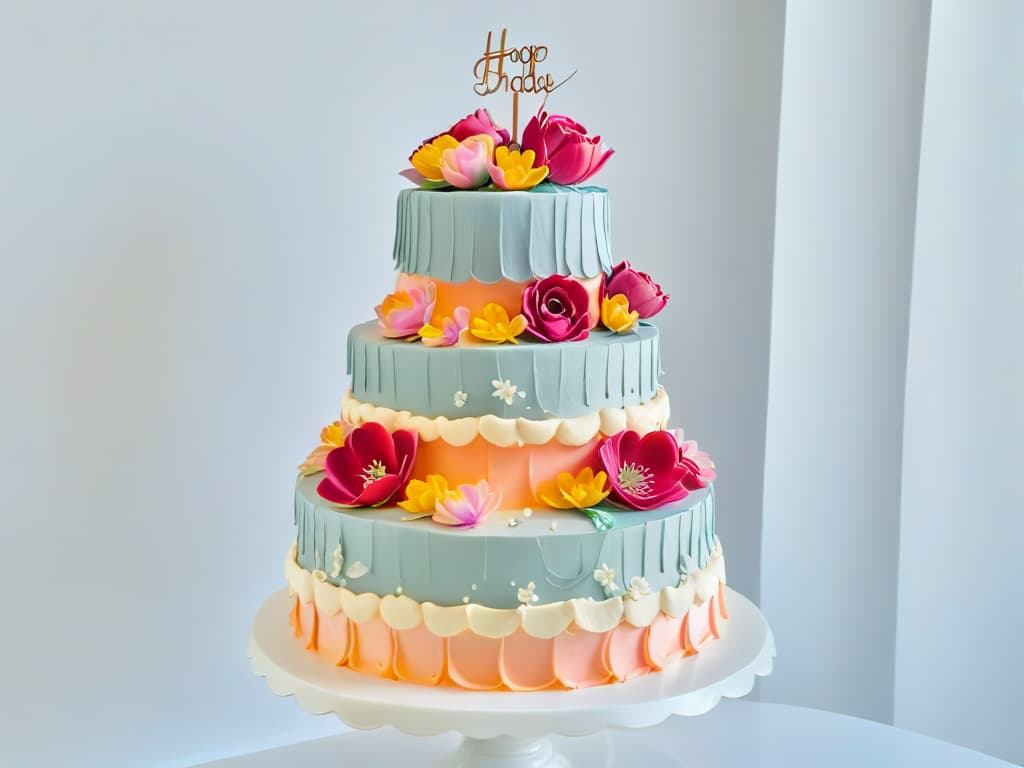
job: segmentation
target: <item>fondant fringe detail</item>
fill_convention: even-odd
[[[458,283],[473,279],[489,284],[504,279],[520,282],[553,274],[589,278],[611,270],[613,264],[610,245],[607,191],[592,187],[563,187],[554,192],[518,195],[465,192],[458,193],[406,190],[399,192],[393,257],[398,271]]]

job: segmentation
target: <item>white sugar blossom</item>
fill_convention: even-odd
[[[619,588],[615,582],[616,573],[615,569],[608,567],[606,563],[602,563],[601,567],[593,572],[593,576],[599,585],[603,588],[606,595],[610,596]]]
[[[312,573],[312,575],[316,580],[321,582],[325,582],[327,578],[327,574],[323,570],[319,569],[315,569]]]
[[[340,543],[339,543],[332,552],[332,569],[330,573],[330,577],[337,579],[341,573],[344,560]]]
[[[517,389],[517,386],[513,384],[508,379],[504,380],[494,379],[491,384],[495,387],[493,397],[503,400],[505,404],[511,406],[514,402],[515,397],[526,398],[526,393]]]
[[[468,395],[465,391],[459,390],[454,393],[453,401],[455,407],[460,408],[464,407],[468,400]]]
[[[640,600],[641,598],[650,594],[650,585],[644,577],[636,576],[631,579],[627,592],[628,599],[636,600]]]
[[[346,574],[347,578],[357,579],[365,575],[369,569],[365,565],[358,561],[354,561],[347,569]]]
[[[519,587],[517,594],[518,600],[522,603],[526,605],[538,602],[539,598],[535,593],[535,582],[531,582],[525,587]]]

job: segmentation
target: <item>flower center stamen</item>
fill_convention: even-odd
[[[638,496],[645,497],[652,492],[651,482],[654,476],[647,467],[633,463],[624,463],[618,473],[619,484],[625,490]]]
[[[379,459],[373,459],[370,464],[365,467],[360,475],[364,483],[364,488],[373,482],[387,476],[387,468]]]

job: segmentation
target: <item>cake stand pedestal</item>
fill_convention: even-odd
[[[425,736],[454,731],[464,736],[459,748],[443,762],[449,768],[565,768],[573,764],[603,765],[608,743],[599,733],[610,727],[644,728],[659,724],[672,715],[693,716],[706,713],[723,697],[742,697],[752,690],[756,677],[770,674],[775,650],[770,628],[756,607],[740,594],[727,589],[726,604],[730,617],[724,639],[712,642],[695,657],[677,662],[663,671],[629,681],[573,691],[551,690],[524,693],[468,691],[454,688],[423,686],[382,679],[327,665],[323,659],[304,649],[286,621],[292,598],[283,590],[272,595],[259,609],[250,634],[248,652],[254,673],[265,678],[275,695],[294,696],[301,708],[315,715],[332,713],[352,728],[367,729],[391,726],[409,734]],[[587,739],[551,739],[552,734],[574,737],[597,735]]]

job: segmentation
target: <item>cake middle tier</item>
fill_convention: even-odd
[[[463,344],[451,347],[432,347],[383,337],[375,321],[354,326],[348,337],[348,372],[352,380],[352,393],[358,400],[427,417],[458,418],[489,415],[532,420],[586,415],[605,408],[626,408],[652,399],[657,391],[660,372],[660,354],[657,327],[647,322],[638,323],[633,333],[619,334],[595,329],[583,342],[537,343],[525,340],[513,345]]]

